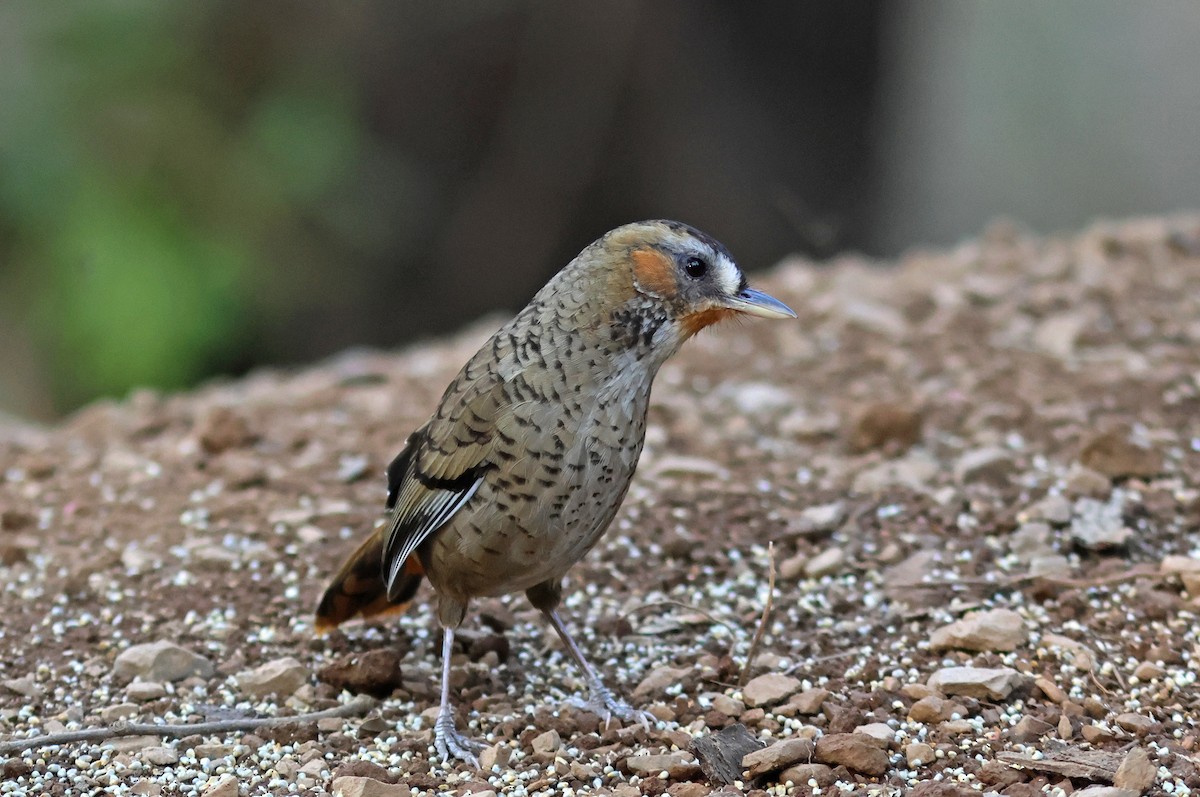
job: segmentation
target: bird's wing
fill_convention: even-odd
[[[447,391],[437,412],[426,425],[411,435],[405,448],[388,467],[388,504],[391,514],[384,533],[383,571],[389,594],[401,584],[400,576],[410,555],[469,501],[482,482],[485,473],[492,465],[489,460],[500,417],[509,413],[502,378],[494,373],[473,378],[469,365]]]

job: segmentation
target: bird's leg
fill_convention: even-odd
[[[455,757],[478,768],[479,764],[477,754],[484,746],[462,734],[456,729],[453,712],[450,702],[450,672],[454,632],[451,627],[444,627],[442,658],[443,662],[440,707],[434,728],[435,734],[435,746],[440,757],[446,762]]]
[[[589,711],[603,719],[606,725],[613,715],[625,721],[635,720],[648,728],[651,717],[645,712],[634,708],[617,696],[603,682],[588,662],[568,631],[556,608],[543,609],[542,611],[583,673],[589,687],[589,696],[586,700],[578,697],[572,700],[572,704]]]

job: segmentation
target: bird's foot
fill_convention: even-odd
[[[576,695],[568,701],[570,705],[590,712],[601,718],[606,727],[614,716],[624,721],[638,721],[644,728],[649,729],[650,723],[656,719],[647,712],[632,707],[625,701],[615,695],[612,691],[602,684],[598,683],[591,685],[590,694],[586,699]]]
[[[435,747],[443,762],[448,763],[455,758],[479,768],[478,753],[484,749],[484,745],[462,734],[456,729],[452,713],[444,710],[437,718],[434,729],[435,733]]]

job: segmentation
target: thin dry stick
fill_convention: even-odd
[[[738,679],[737,686],[740,690],[747,681],[750,670],[769,622],[773,601],[773,596],[775,588],[775,561],[773,543],[768,542],[769,565],[768,578],[768,593],[765,600],[760,621],[753,638],[744,664]]]
[[[676,600],[662,600],[642,604],[631,609],[622,615],[621,619],[627,619],[647,609],[665,606],[673,606],[689,610],[703,616],[712,623],[724,627],[732,632],[737,630],[735,626],[718,618],[711,613],[697,606]]]
[[[378,700],[361,694],[349,702],[334,708],[300,715],[270,717],[253,717],[189,724],[164,724],[140,723],[118,720],[110,726],[84,729],[17,739],[0,743],[0,756],[31,749],[80,742],[98,742],[118,737],[139,736],[180,737],[196,734],[213,735],[300,723],[314,722],[321,719],[353,716],[365,713],[377,704]]]

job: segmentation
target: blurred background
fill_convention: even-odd
[[[736,4],[706,0],[446,3],[441,0],[306,2],[92,0],[0,3],[0,413],[45,421],[99,396],[121,396],[140,384],[171,389],[264,364],[304,363],[353,345],[391,346],[453,329],[488,311],[516,309],[581,247],[612,226],[647,216],[683,219],[721,238],[749,271],[793,252],[823,258],[848,249],[885,259],[915,245],[952,244],[1001,214],[1040,232],[1075,227],[1095,218],[1200,208],[1200,4],[1187,0],[1138,4],[1115,0],[911,0]]]

